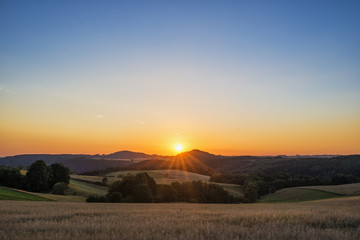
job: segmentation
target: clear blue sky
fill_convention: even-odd
[[[107,152],[123,148],[168,154],[167,144],[181,142],[190,148],[195,147],[219,153],[250,154],[315,153],[332,152],[341,153],[360,152],[360,1],[4,1],[0,2],[0,121],[0,142],[7,144],[0,151],[0,155],[23,152],[67,152],[86,151]],[[27,136],[18,140],[10,138],[22,134]],[[92,142],[83,139],[99,139]]]

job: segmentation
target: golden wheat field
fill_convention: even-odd
[[[237,205],[195,204],[124,204],[49,202],[0,201],[0,239],[143,239],[234,239],[272,239],[277,240],[286,239],[360,239],[360,197],[347,198],[298,203],[274,204],[241,204]]]

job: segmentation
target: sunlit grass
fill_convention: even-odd
[[[51,201],[51,199],[33,194],[28,193],[24,191],[6,188],[4,187],[0,187],[0,200],[14,200],[33,201]]]

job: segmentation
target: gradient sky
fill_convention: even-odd
[[[360,153],[360,1],[108,1],[11,1],[1,0],[0,5],[0,156],[24,153],[108,153],[124,149],[159,154],[174,154],[174,144],[183,144],[186,151],[195,148],[218,154],[240,155],[307,154],[341,154]]]

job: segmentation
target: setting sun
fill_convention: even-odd
[[[177,152],[181,152],[183,150],[183,146],[179,144],[176,144],[178,145],[174,145],[176,146],[174,147]]]

